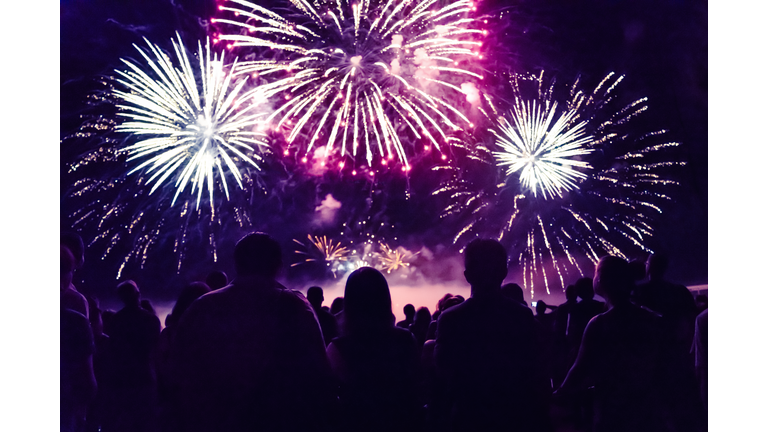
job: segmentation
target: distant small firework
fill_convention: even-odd
[[[382,242],[379,246],[378,258],[379,262],[379,268],[385,271],[389,274],[402,268],[408,268],[410,265],[410,259],[412,259],[414,254],[401,247],[393,249],[388,245]]]
[[[226,66],[224,53],[212,55],[209,41],[204,48],[198,43],[198,69],[192,68],[180,36],[177,34],[178,41],[172,41],[176,57],[175,63],[157,46],[146,41],[154,59],[138,46],[136,48],[145,60],[147,65],[141,66],[122,59],[129,69],[115,72],[120,76],[115,80],[127,90],[113,90],[118,100],[119,116],[128,119],[117,125],[116,132],[129,134],[136,142],[125,147],[129,162],[140,161],[128,174],[141,173],[152,186],[150,194],[167,184],[176,188],[171,205],[175,203],[182,192],[189,186],[192,194],[197,192],[196,207],[199,207],[203,192],[207,187],[209,203],[214,211],[214,183],[218,184],[229,200],[228,176],[243,188],[240,165],[247,163],[258,170],[261,158],[257,151],[259,147],[267,145],[262,141],[264,134],[258,130],[263,120],[263,114],[257,111],[259,107],[243,90],[248,80],[248,76],[234,76],[233,71],[237,66],[237,60]]]
[[[349,170],[354,174],[355,164],[364,157],[371,175],[374,170],[399,162],[403,171],[410,170],[409,159],[418,140],[440,151],[452,139],[451,134],[472,126],[459,105],[467,97],[461,85],[481,80],[482,76],[472,70],[472,63],[480,57],[481,36],[486,33],[470,15],[475,8],[471,0],[445,1],[426,0],[376,1],[321,0],[314,2],[290,0],[292,8],[271,10],[245,0],[232,0],[218,7],[227,17],[211,20],[222,27],[221,41],[233,47],[249,47],[257,53],[256,60],[239,63],[238,73],[261,77],[269,82],[250,94],[280,102],[269,118],[270,123],[286,130],[288,144],[298,146],[306,161],[313,156],[316,146],[325,146],[321,158],[335,157],[341,170],[347,158],[353,159]]]
[[[296,250],[295,253],[307,257],[302,261],[291,265],[291,267],[306,263],[315,262],[323,262],[332,272],[335,278],[340,265],[350,259],[352,251],[340,242],[335,242],[325,236],[316,236],[308,235],[308,244],[295,239],[294,242],[300,245],[304,250]]]
[[[609,73],[591,93],[579,89],[578,80],[571,88],[557,87],[554,81],[547,85],[542,74],[538,77],[515,76],[511,83],[514,100],[510,111],[498,110],[486,95],[486,105],[481,109],[495,125],[492,131],[495,138],[491,145],[462,146],[461,150],[469,161],[460,167],[448,166],[434,168],[449,172],[452,177],[433,193],[449,199],[442,217],[455,217],[466,221],[453,240],[460,245],[478,237],[494,237],[504,244],[523,271],[523,283],[533,292],[535,284],[543,283],[548,294],[552,282],[562,288],[573,278],[584,276],[580,262],[585,257],[594,264],[606,252],[626,258],[630,251],[650,252],[646,244],[653,233],[653,222],[670,200],[669,191],[678,184],[674,179],[674,169],[685,164],[675,160],[669,151],[680,143],[663,141],[664,130],[648,133],[637,131],[630,120],[647,109],[647,98],[640,99],[616,111],[612,107],[614,90],[623,78]],[[489,180],[477,174],[487,172],[489,168],[498,174]]]

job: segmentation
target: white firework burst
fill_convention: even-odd
[[[224,53],[212,53],[209,40],[204,47],[198,42],[197,67],[193,68],[179,34],[176,40],[172,40],[176,57],[174,62],[158,46],[147,41],[149,53],[136,46],[146,63],[142,65],[123,59],[128,69],[115,71],[119,77],[115,80],[125,88],[113,90],[120,109],[119,116],[125,119],[117,125],[116,131],[130,135],[129,144],[121,150],[128,154],[128,162],[139,162],[128,174],[139,173],[151,188],[150,194],[168,184],[176,188],[171,206],[188,186],[191,194],[196,194],[196,204],[198,208],[205,188],[208,192],[208,199],[213,211],[215,184],[219,186],[229,200],[228,176],[234,179],[239,187],[243,188],[241,165],[245,163],[259,170],[259,148],[265,145],[262,139],[263,113],[258,112],[259,105],[246,95],[247,76],[234,76],[237,60],[226,66]]]
[[[589,164],[578,158],[591,152],[588,146],[593,139],[585,131],[585,120],[577,123],[573,120],[578,118],[578,111],[573,109],[558,113],[556,102],[542,104],[535,101],[518,101],[509,114],[512,119],[512,125],[506,117],[499,118],[498,131],[492,130],[497,139],[496,144],[502,151],[493,152],[500,167],[507,167],[506,175],[520,171],[520,180],[526,190],[530,190],[534,196],[541,195],[546,198],[562,197],[563,193],[577,187],[576,181],[586,178],[587,174],[581,171],[590,168]]]

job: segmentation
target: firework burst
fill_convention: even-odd
[[[295,253],[307,257],[302,261],[291,265],[291,267],[306,263],[317,262],[323,262],[331,271],[335,279],[338,270],[345,270],[342,264],[350,259],[351,250],[345,246],[340,242],[335,242],[325,236],[317,236],[307,235],[308,242],[305,243],[295,239],[293,241],[306,250],[296,250]]]
[[[393,249],[385,243],[380,243],[378,252],[379,268],[385,271],[389,274],[402,268],[408,268],[410,265],[410,261],[413,257],[414,254],[401,247]]]
[[[632,119],[648,109],[645,97],[615,111],[615,88],[624,78],[609,74],[591,92],[581,90],[578,81],[570,87],[558,87],[554,80],[546,84],[542,74],[537,77],[514,77],[511,83],[514,99],[511,109],[505,112],[496,108],[489,97],[481,109],[494,124],[491,143],[461,148],[468,162],[463,167],[435,167],[450,173],[450,179],[433,193],[448,200],[442,217],[454,217],[466,221],[453,240],[462,245],[477,237],[493,237],[504,243],[523,272],[523,281],[533,295],[534,285],[542,284],[549,294],[551,284],[564,288],[567,281],[584,275],[582,268],[586,262],[596,263],[602,255],[608,253],[626,258],[629,252],[650,252],[646,242],[653,235],[653,220],[662,213],[662,207],[671,199],[668,192],[678,184],[673,178],[675,168],[685,164],[674,160],[671,151],[679,143],[662,141],[666,132],[638,133]],[[492,172],[497,174],[491,178],[480,176],[478,172]]]
[[[226,17],[212,20],[224,30],[216,37],[233,47],[246,47],[257,53],[259,59],[240,63],[238,73],[261,77],[269,82],[251,94],[278,102],[278,107],[267,120],[286,132],[289,145],[298,146],[305,162],[315,148],[323,148],[321,156],[322,160],[335,156],[340,170],[350,157],[354,164],[364,158],[370,171],[398,163],[404,172],[410,169],[408,157],[417,142],[439,150],[452,139],[451,134],[472,125],[459,107],[464,95],[462,84],[479,80],[482,76],[472,70],[473,61],[481,57],[479,37],[485,33],[469,15],[475,8],[470,0],[444,2],[432,0],[370,1],[329,0],[314,2],[290,0],[292,8],[274,11],[247,1],[233,0],[218,7]]]
[[[117,107],[116,119],[102,118],[84,125],[80,130],[98,130],[87,134],[92,139],[101,137],[96,150],[87,153],[71,166],[68,174],[78,177],[68,196],[71,200],[84,201],[71,216],[75,228],[98,232],[87,245],[104,244],[102,259],[114,253],[125,254],[117,274],[118,279],[131,259],[136,259],[143,268],[150,250],[171,239],[179,271],[188,246],[193,245],[196,251],[207,250],[216,261],[216,240],[231,230],[233,221],[241,228],[252,226],[250,214],[257,192],[266,193],[258,185],[263,153],[268,151],[261,128],[263,115],[250,96],[245,100],[244,92],[248,78],[234,75],[231,68],[238,64],[225,65],[225,54],[211,53],[210,44],[198,44],[194,67],[179,35],[172,41],[175,59],[147,40],[148,50],[136,47],[144,63],[122,59],[127,68],[116,71],[116,77],[104,83],[109,87],[101,99],[107,104]],[[232,182],[239,187],[235,199]]]
[[[210,206],[214,209],[214,182],[218,183],[229,200],[228,175],[243,189],[242,174],[238,165],[249,164],[258,170],[261,158],[256,151],[258,147],[265,145],[260,127],[263,114],[258,112],[259,104],[244,101],[243,89],[249,77],[235,77],[232,72],[237,66],[237,60],[230,66],[225,66],[225,55],[211,54],[210,43],[206,43],[205,49],[198,43],[198,70],[193,69],[179,35],[177,41],[172,41],[177,60],[175,65],[157,46],[147,42],[154,59],[141,48],[136,47],[147,63],[143,67],[123,59],[129,70],[117,71],[118,81],[126,90],[115,90],[121,117],[127,119],[116,127],[117,132],[129,134],[137,141],[123,150],[128,154],[128,162],[142,161],[127,174],[140,173],[147,178],[146,183],[152,186],[150,193],[167,184],[173,184],[176,190],[171,205],[189,185],[191,194],[197,193],[196,204],[198,208],[204,191],[207,187]]]

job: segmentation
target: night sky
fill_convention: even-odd
[[[628,101],[647,96],[649,100],[648,122],[656,128],[670,130],[670,139],[683,143],[678,155],[688,164],[678,172],[681,189],[656,226],[656,233],[649,244],[652,249],[665,251],[671,256],[670,279],[689,285],[708,284],[708,64],[707,3],[703,1],[663,0],[632,1],[618,0],[525,0],[520,1],[484,0],[479,6],[481,12],[507,10],[509,18],[505,27],[493,35],[498,51],[494,59],[520,71],[545,70],[567,79],[580,75],[584,80],[598,80],[611,71],[627,75],[620,89],[622,98]],[[132,44],[144,45],[143,36],[156,44],[167,45],[177,30],[186,41],[205,38],[207,21],[215,12],[215,1],[153,0],[113,1],[103,0],[61,0],[60,5],[60,138],[69,135],[81,124],[80,115],[87,111],[86,96],[95,89],[98,75],[108,75],[121,66],[120,57],[137,57]],[[83,149],[61,147],[60,170]],[[114,269],[101,269],[93,277],[114,275]],[[98,252],[89,252],[90,263],[97,261]],[[66,216],[61,214],[62,229],[66,229]],[[62,195],[70,185],[61,184]]]

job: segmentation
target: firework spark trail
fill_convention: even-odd
[[[669,151],[680,145],[675,142],[663,142],[666,130],[637,134],[632,119],[648,109],[645,97],[613,111],[616,87],[624,78],[609,74],[591,92],[580,89],[577,80],[565,94],[553,83],[545,85],[543,73],[536,78],[517,76],[511,82],[514,101],[510,110],[497,109],[486,93],[481,110],[493,124],[493,151],[481,145],[465,150],[465,158],[473,161],[474,169],[493,169],[505,180],[491,185],[480,183],[468,168],[439,167],[453,175],[433,193],[448,199],[443,215],[466,220],[453,242],[463,244],[478,236],[493,237],[504,243],[521,266],[524,286],[534,294],[534,285],[539,283],[550,293],[550,271],[556,272],[562,289],[570,278],[583,277],[581,259],[596,263],[600,256],[607,253],[626,258],[632,252],[651,252],[647,242],[653,233],[652,222],[662,213],[663,205],[671,200],[668,192],[678,184],[673,178],[675,168],[686,164],[672,159]]]
[[[283,102],[267,119],[288,130],[288,144],[300,145],[306,156],[316,145],[325,146],[324,157],[353,158],[363,157],[371,170],[376,156],[384,166],[396,159],[404,172],[409,170],[409,146],[417,140],[427,140],[439,151],[450,135],[471,124],[457,106],[464,96],[459,85],[464,82],[481,80],[483,76],[469,69],[473,60],[479,57],[480,36],[486,34],[469,15],[475,8],[470,0],[443,2],[433,0],[373,1],[350,2],[343,0],[310,2],[302,0],[290,0],[292,10],[281,15],[249,1],[232,0],[218,7],[226,17],[211,20],[224,28],[218,38],[234,47],[244,47],[261,52],[269,48],[274,58],[241,62],[237,73],[262,77],[269,82],[251,94]],[[297,139],[303,132],[309,137],[306,144],[298,144]]]
[[[193,69],[181,39],[177,34],[177,41],[172,41],[176,58],[176,64],[157,46],[146,41],[154,58],[139,47],[135,46],[146,62],[144,67],[127,60],[122,60],[129,69],[117,71],[117,81],[127,89],[114,91],[121,112],[117,115],[127,119],[116,126],[116,132],[128,134],[139,140],[123,149],[128,155],[128,162],[144,160],[127,174],[139,173],[148,177],[147,184],[153,184],[150,194],[167,184],[173,184],[176,189],[171,205],[173,205],[188,185],[192,194],[197,191],[196,205],[199,209],[204,188],[207,192],[213,216],[215,212],[214,195],[216,176],[225,195],[229,200],[228,176],[232,177],[239,187],[243,188],[240,164],[248,163],[258,170],[261,157],[255,150],[265,145],[261,138],[264,134],[256,130],[261,125],[263,115],[249,95],[247,104],[244,90],[248,77],[234,76],[233,69],[237,67],[237,59],[227,71],[224,54],[211,53],[210,42],[198,45],[199,70]]]

